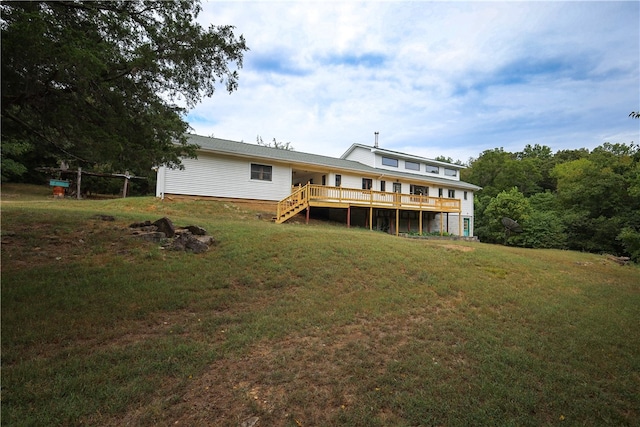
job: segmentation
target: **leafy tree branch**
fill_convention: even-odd
[[[61,160],[80,165],[111,165],[113,169],[129,170],[138,174],[148,173],[153,165],[164,163],[179,168],[181,155],[195,156],[195,147],[188,146],[185,134],[189,127],[184,118],[188,108],[192,108],[204,97],[212,96],[220,85],[230,92],[237,90],[244,54],[248,49],[242,35],[235,35],[235,27],[227,25],[204,28],[195,21],[201,9],[199,2],[189,0],[166,2],[122,1],[58,1],[4,2],[0,5],[2,38],[2,73],[1,102],[3,143],[27,144],[32,150],[3,151],[1,162],[10,161],[28,166],[46,166]]]

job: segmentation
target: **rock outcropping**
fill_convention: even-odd
[[[208,235],[205,229],[196,225],[189,225],[185,227],[175,227],[169,218],[164,217],[153,222],[148,220],[140,223],[133,223],[129,227],[132,231],[132,236],[135,238],[152,242],[159,243],[166,249],[196,253],[202,253],[208,251],[209,247],[215,245],[216,242],[213,236]]]

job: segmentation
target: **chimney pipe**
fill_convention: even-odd
[[[375,148],[379,148],[378,138],[379,134],[379,133],[377,130],[375,133],[374,131],[375,139],[374,146]]]

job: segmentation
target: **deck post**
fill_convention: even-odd
[[[461,237],[463,236],[462,227],[462,219],[461,210],[459,213],[459,236]]]
[[[420,217],[419,218],[419,234],[422,235],[423,233],[423,212],[421,209],[419,212]]]
[[[307,206],[306,211],[306,224],[309,224],[310,216],[310,206]]]
[[[349,205],[347,209],[347,228],[350,228],[350,224],[351,206]]]
[[[373,210],[372,205],[371,207],[370,205],[369,220],[369,227],[371,231],[372,229],[373,212]]]
[[[444,226],[443,222],[444,216],[444,212],[440,212],[440,235],[442,238],[443,234],[443,226]]]
[[[399,212],[400,212],[399,208],[396,208],[396,227],[395,225],[396,231],[396,236],[399,236]]]

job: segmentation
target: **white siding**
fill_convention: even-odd
[[[474,199],[473,201],[474,193],[471,191],[467,190],[467,200],[464,200],[464,190],[456,190],[456,197],[461,199],[462,215],[468,217],[473,217],[474,213]],[[461,194],[458,196],[458,192]]]
[[[361,189],[362,187],[362,176],[347,175],[343,174],[342,177],[342,187],[347,188]]]
[[[184,170],[176,170],[166,169],[164,180],[164,193],[169,194],[237,198],[277,201],[289,195],[291,191],[291,167],[267,162],[218,157],[200,153],[197,159],[183,159]],[[272,166],[272,181],[251,180],[251,163],[255,163]],[[162,192],[161,188],[162,184],[159,179],[157,193]]]
[[[376,167],[375,162],[375,156],[370,149],[365,148],[361,147],[357,147],[345,158],[348,160],[356,161],[371,167]]]

